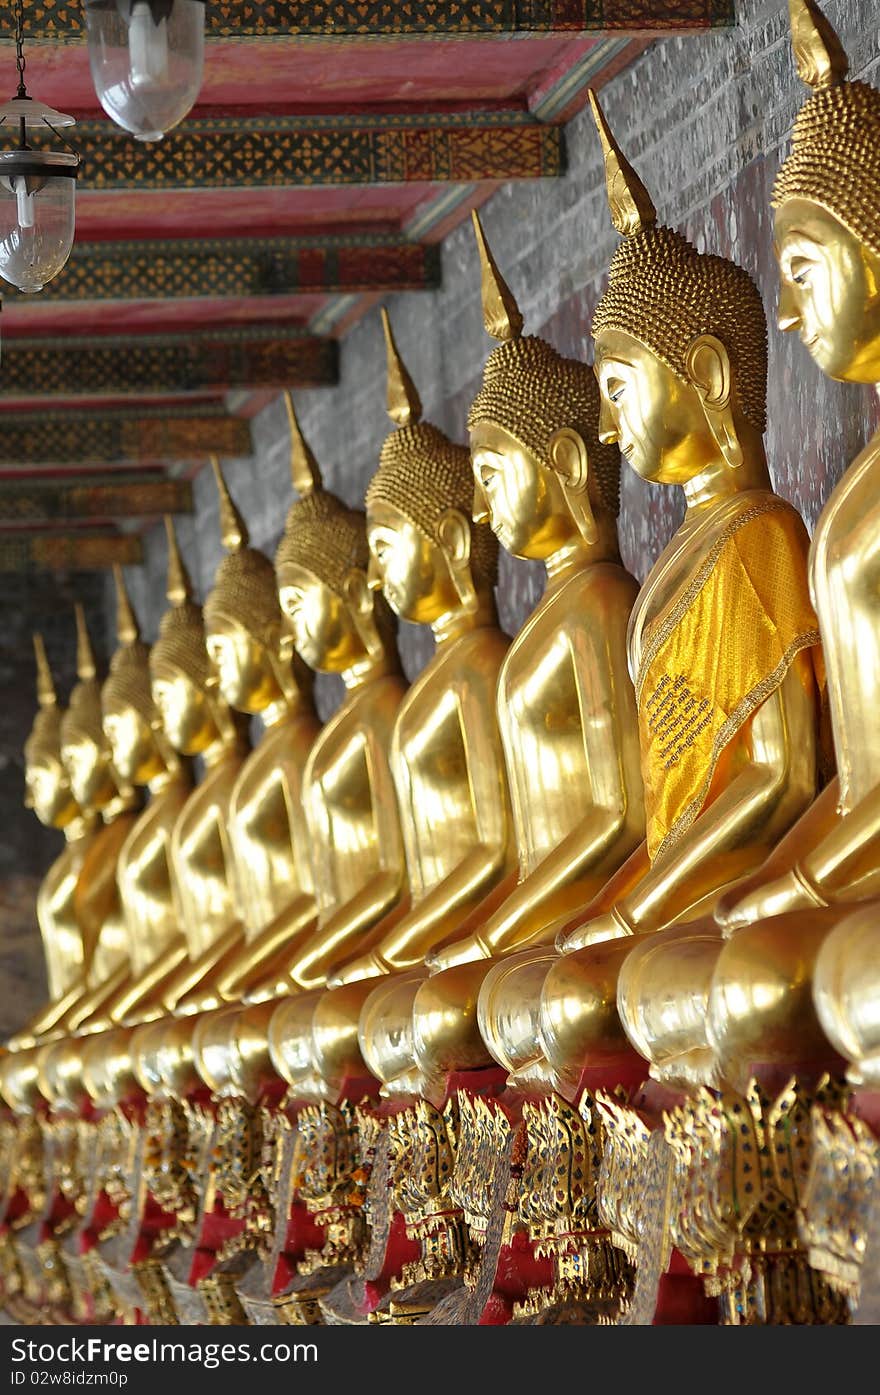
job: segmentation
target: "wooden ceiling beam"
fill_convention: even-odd
[[[655,0],[648,6],[641,0],[214,0],[206,7],[207,37],[212,40],[306,37],[342,39],[363,35],[382,36],[473,37],[508,34],[658,32],[698,30],[734,22],[732,0]],[[40,0],[25,11],[26,38],[82,43],[85,35],[81,0]],[[0,18],[0,39],[11,40],[13,33],[13,8],[4,6]]]
[[[62,532],[4,532],[0,529],[0,572],[67,571],[107,570],[115,563],[123,565],[138,565],[144,560],[141,538],[134,534]]]
[[[191,512],[193,507],[192,490],[189,481],[157,478],[115,482],[86,477],[70,483],[26,477],[20,481],[0,481],[0,521],[20,525],[54,520],[139,518]]]
[[[460,183],[552,177],[564,172],[563,133],[559,127],[545,125],[525,113],[468,111],[405,115],[249,116],[193,117],[167,134],[161,142],[143,143],[122,136],[107,121],[85,120],[76,126],[76,144],[82,159],[77,185],[86,198],[89,191],[172,190],[336,186],[372,186],[393,183]]]
[[[136,395],[174,396],[193,391],[324,386],[338,381],[338,347],[335,342],[297,330],[226,330],[178,335],[105,336],[53,338],[7,338],[3,346],[3,367],[0,376],[0,398],[10,400]]]
[[[212,454],[223,456],[250,455],[252,448],[249,421],[221,413],[211,414],[204,406],[189,410],[146,409],[138,412],[130,408],[99,413],[79,410],[28,413],[4,412],[0,418],[0,468],[12,469],[19,466],[100,465],[135,466],[152,463],[195,462]]]
[[[323,238],[187,239],[76,243],[66,267],[42,290],[41,301],[87,302],[195,298],[251,298],[303,293],[326,295],[376,291],[401,291],[436,287],[440,281],[440,248],[391,238],[330,236]],[[3,287],[6,300],[24,305],[30,298],[12,287]]]

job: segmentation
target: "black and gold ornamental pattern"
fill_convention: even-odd
[[[582,32],[628,29],[660,30],[705,28],[734,23],[732,0],[665,0],[659,5],[640,0],[340,0],[215,0],[205,8],[208,38],[285,38],[293,35],[331,37],[365,34],[403,35],[412,34],[493,34],[541,32]],[[41,0],[27,10],[28,35],[47,39],[79,41],[85,36],[81,0]],[[13,37],[13,15],[4,11],[0,16],[0,38]]]
[[[336,342],[315,337],[302,330],[250,330],[191,334],[183,336],[145,336],[135,339],[113,336],[59,339],[12,339],[4,345],[0,398],[22,399],[107,393],[174,394],[207,389],[304,386],[319,386],[336,382],[338,352]]]
[[[213,453],[228,456],[248,455],[251,450],[250,424],[244,419],[227,415],[222,407],[215,410],[208,404],[200,404],[197,408],[109,409],[102,413],[66,410],[63,415],[44,411],[4,413],[0,441],[0,466],[76,464],[81,466],[113,464],[119,465],[198,460]]]
[[[76,124],[77,144],[82,160],[78,183],[83,189],[108,190],[125,188],[164,189],[304,186],[528,179],[560,175],[564,167],[562,129],[544,125],[524,113],[447,112],[426,115],[221,117],[192,118],[156,143],[146,144],[121,137],[106,121],[87,120]]]
[[[186,239],[121,242],[76,243],[65,269],[42,290],[43,299],[78,301],[219,297],[247,298],[297,293],[330,294],[389,289],[398,290],[430,288],[440,284],[439,248],[377,236],[369,238],[342,238]],[[28,298],[11,286],[5,293],[10,301]]]

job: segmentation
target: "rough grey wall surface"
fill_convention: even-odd
[[[804,90],[793,68],[786,6],[775,0],[742,0],[735,29],[659,41],[603,91],[603,104],[616,135],[644,178],[663,220],[686,232],[700,248],[729,255],[750,269],[761,287],[770,325],[770,355],[768,455],[776,487],[802,510],[811,529],[831,488],[877,422],[876,402],[870,390],[834,385],[822,377],[797,341],[775,329],[776,287],[769,195]],[[585,109],[567,127],[568,172],[559,180],[507,185],[483,210],[484,225],[499,264],[518,298],[529,332],[540,332],[568,355],[590,356],[589,324],[617,238],[608,219],[600,148],[590,113]],[[437,291],[396,295],[387,301],[400,349],[419,388],[427,417],[463,441],[466,413],[491,345],[482,325],[476,248],[469,222],[449,235],[442,250],[442,287]],[[351,330],[342,345],[340,386],[301,393],[296,401],[301,422],[324,470],[327,484],[352,504],[360,504],[390,422],[384,412],[385,358],[377,310]],[[246,516],[255,545],[274,550],[290,498],[285,413],[280,400],[266,408],[253,422],[254,457],[226,462],[227,480]],[[679,490],[648,486],[624,469],[620,534],[626,563],[642,579],[683,514]],[[826,9],[850,52],[853,74],[877,79],[880,0],[831,0]],[[181,522],[181,539],[203,595],[221,556],[213,480],[205,470],[196,481],[196,517]],[[504,626],[514,632],[540,593],[540,569],[505,557],[499,581],[499,603]],[[164,538],[158,530],[147,539],[147,566],[131,580],[149,632],[154,632],[163,603]],[[408,674],[416,673],[431,653],[430,637],[407,626],[400,641]],[[325,714],[338,697],[339,688],[323,684],[319,698]]]

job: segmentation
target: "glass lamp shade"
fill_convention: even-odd
[[[37,292],[62,270],[69,257],[74,238],[77,157],[73,153],[13,150],[0,152],[0,277],[27,294]]]
[[[141,141],[157,141],[188,114],[201,88],[204,60],[205,0],[86,0],[85,8],[90,65],[97,97],[104,111],[118,125]]]

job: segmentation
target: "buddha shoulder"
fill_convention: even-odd
[[[831,493],[817,524],[810,556],[811,581],[815,591],[820,590],[822,578],[843,562],[850,568],[858,564],[877,563],[878,486],[880,482],[880,432],[878,432],[858,456]]]
[[[605,561],[586,566],[571,577],[552,594],[540,601],[513,639],[502,672],[501,691],[511,694],[525,681],[532,688],[536,662],[546,657],[552,666],[552,654],[558,654],[559,662],[568,662],[570,655],[583,652],[585,646],[607,648],[609,636],[617,632],[625,632],[639,589],[637,582],[620,562]]]
[[[348,694],[340,707],[323,725],[311,750],[308,769],[313,770],[316,764],[325,765],[331,761],[335,751],[347,747],[351,742],[372,734],[383,739],[392,726],[407,688],[406,680],[401,674],[391,673],[375,679]]]
[[[485,688],[490,701],[494,702],[498,674],[510,647],[510,638],[495,626],[488,626],[467,633],[438,651],[410,686],[402,703],[400,716],[402,721],[416,709],[429,705],[451,690],[468,690],[479,694]]]

